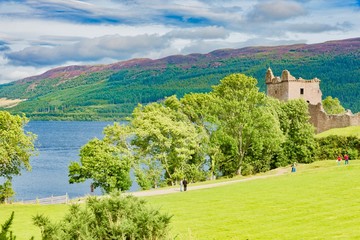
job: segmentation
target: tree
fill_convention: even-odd
[[[192,93],[190,94],[186,94],[181,100],[180,98],[182,112],[187,115],[190,121],[198,128],[198,132],[203,136],[203,140],[201,144],[201,154],[203,158],[208,159],[207,165],[209,166],[210,178],[213,179],[217,166],[218,158],[220,155],[219,145],[213,141],[214,139],[213,135],[216,131],[217,126],[216,121],[217,118],[213,116],[213,104],[214,100],[213,95],[206,93]],[[204,157],[207,156],[207,158]]]
[[[167,239],[171,217],[167,214],[160,213],[160,211],[149,207],[145,201],[130,195],[125,196],[115,192],[108,196],[103,198],[95,197],[88,197],[84,207],[75,204],[70,206],[69,211],[62,220],[55,222],[51,222],[45,215],[38,215],[33,218],[35,225],[41,229],[42,240],[54,240],[71,239],[75,240],[86,239],[100,239],[104,240],[119,239],[127,239],[131,240],[140,239],[147,239],[151,240],[162,239]]]
[[[29,120],[24,116],[12,115],[5,111],[0,111],[0,177],[5,178],[5,183],[1,187],[2,190],[0,194],[0,202],[4,202],[6,198],[11,197],[14,193],[11,187],[11,181],[13,176],[21,174],[21,170],[25,169],[29,171],[31,170],[30,157],[35,154],[34,142],[36,138],[34,134],[24,131],[24,127]]]
[[[92,183],[95,188],[100,187],[108,193],[114,190],[128,190],[132,184],[130,177],[130,171],[132,163],[132,156],[128,141],[129,130],[127,126],[122,126],[116,123],[112,126],[109,126],[104,129],[104,139],[100,140],[96,138],[91,140],[84,146],[80,149],[80,164],[77,162],[71,162],[69,169],[69,182],[74,183],[83,182],[87,179],[92,179],[94,183]]]
[[[15,193],[12,188],[12,184],[10,180],[8,179],[1,185],[0,186],[0,202],[3,203],[5,202],[6,204],[6,200],[14,195]]]
[[[234,160],[237,152],[236,142],[233,137],[230,136],[221,129],[219,129],[212,134],[211,139],[212,146],[210,154],[211,154],[213,160],[212,163],[213,163],[211,167],[213,172],[214,172],[215,176],[231,176],[235,175],[238,169],[238,163]]]
[[[282,145],[281,152],[278,157],[276,167],[285,165],[293,162],[308,163],[315,161],[316,147],[316,143],[314,137],[314,128],[309,122],[309,118],[308,105],[304,100],[300,99],[295,99],[285,102],[281,103],[281,113],[279,113],[280,119],[281,128],[286,139]]]
[[[151,170],[152,173],[160,173],[164,170],[164,177],[168,183],[174,184],[186,174],[186,164],[198,164],[194,161],[194,154],[199,151],[201,139],[196,127],[180,109],[181,104],[175,96],[167,98],[163,103],[153,103],[146,106],[139,105],[134,111],[131,124],[135,132],[135,136],[133,141],[136,158],[141,160],[140,167],[146,171]],[[152,179],[161,179],[159,175]]]
[[[269,161],[273,153],[277,151],[283,139],[276,113],[273,110],[265,94],[258,91],[256,79],[242,74],[233,74],[222,79],[220,84],[214,87],[213,93],[216,99],[213,104],[217,106],[214,112],[220,122],[219,129],[225,134],[231,137],[236,147],[235,156],[233,156],[236,166],[236,174],[241,174],[244,161]],[[250,149],[252,154],[250,156]]]
[[[323,107],[326,113],[331,114],[340,114],[345,113],[345,109],[341,104],[338,98],[332,98],[331,96],[327,96],[322,102]]]

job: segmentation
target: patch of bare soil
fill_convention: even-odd
[[[0,107],[3,108],[10,108],[14,107],[20,103],[21,102],[26,100],[24,99],[14,99],[0,98]]]

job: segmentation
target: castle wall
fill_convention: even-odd
[[[296,81],[291,81],[289,82],[289,86],[291,85],[288,90],[288,99],[303,99],[311,104],[316,104],[321,102],[321,99],[322,95],[319,86],[319,82],[306,81],[302,80],[294,80]]]
[[[274,97],[280,100],[285,101],[292,99],[303,99],[308,102],[312,104],[316,104],[321,102],[322,93],[319,86],[319,82],[310,81],[304,80],[294,80],[292,81],[284,81],[272,83],[267,85],[267,95]]]
[[[278,83],[268,84],[267,87],[267,95],[278,99],[283,101],[287,101],[289,98],[288,91],[289,85],[288,87],[288,82],[276,82]]]
[[[351,126],[359,126],[360,124],[360,113],[354,114],[352,114],[349,110],[347,113],[343,114],[337,114],[329,115],[331,114],[326,114],[322,107],[321,103],[315,104],[317,105],[309,104],[310,123],[312,123],[316,128],[316,132],[319,133],[334,128],[341,128]]]
[[[303,99],[309,103],[310,122],[315,126],[317,134],[318,133],[334,128],[341,128],[351,126],[360,126],[360,113],[353,115],[350,110],[344,114],[340,114],[330,115],[325,113],[322,106],[322,94],[320,88],[320,80],[316,78],[309,80],[305,80],[301,78],[297,79],[286,70],[283,71],[281,77],[275,77],[269,67],[266,74],[265,79],[267,86],[267,95],[278,99],[284,101],[292,99]]]

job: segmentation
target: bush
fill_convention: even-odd
[[[170,222],[171,216],[162,213],[147,206],[145,201],[132,196],[126,196],[116,192],[107,197],[91,197],[87,198],[85,206],[75,205],[71,206],[69,212],[64,219],[57,223],[53,223],[46,217],[42,215],[38,215],[34,217],[34,224],[41,228],[42,239],[51,240],[74,239],[72,240],[83,239],[100,239],[104,240],[111,239],[124,239],[128,240],[137,239],[167,239],[168,231],[168,227]]]
[[[336,159],[338,155],[343,155],[348,154],[351,160],[352,159],[356,159],[358,156],[359,151],[360,153],[360,139],[356,137],[352,136],[342,136],[330,135],[330,136],[322,138],[316,139],[318,147],[317,156],[318,159]]]
[[[252,165],[245,163],[244,163],[241,171],[241,175],[246,176],[250,175],[254,173],[254,167]]]
[[[12,184],[10,180],[7,180],[4,184],[0,185],[0,203],[6,203],[8,199],[14,195],[15,193],[12,188]]]

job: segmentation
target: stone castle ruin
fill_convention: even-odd
[[[360,114],[352,114],[350,110],[343,114],[338,114],[330,115],[325,112],[322,105],[322,93],[320,89],[320,81],[317,77],[310,80],[306,80],[301,78],[296,79],[288,70],[283,70],[281,77],[275,77],[271,69],[268,68],[265,79],[267,87],[267,95],[278,99],[282,101],[286,101],[292,99],[303,99],[308,102],[310,117],[310,122],[315,126],[317,134],[332,128],[339,128],[351,126],[356,126],[360,125]]]

